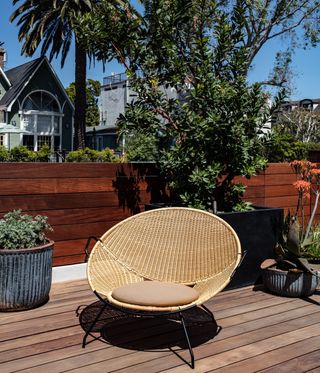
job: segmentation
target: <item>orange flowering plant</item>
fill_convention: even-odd
[[[275,247],[276,259],[267,259],[260,265],[263,270],[274,267],[278,269],[293,272],[308,272],[317,277],[317,281],[319,281],[319,273],[315,271],[310,263],[310,258],[319,257],[320,241],[320,225],[314,227],[314,220],[319,203],[320,193],[320,169],[318,169],[316,164],[306,161],[295,160],[291,164],[297,175],[297,180],[293,184],[298,193],[297,207],[294,213],[289,212],[286,217],[284,222],[282,239]],[[307,201],[311,201],[311,197],[315,197],[310,217],[306,222],[305,206]]]
[[[288,250],[298,255],[300,255],[307,251],[308,246],[312,245],[314,240],[313,235],[314,225],[314,221],[319,203],[320,193],[320,170],[317,166],[317,164],[307,161],[296,160],[290,163],[297,175],[298,180],[292,184],[298,190],[298,198],[296,210],[293,216],[290,213],[286,219],[287,232],[286,230],[286,242]],[[305,213],[305,209],[304,207],[307,201],[311,199],[312,195],[314,197],[314,201],[308,222],[306,222]],[[299,222],[299,217],[301,220],[301,225]]]

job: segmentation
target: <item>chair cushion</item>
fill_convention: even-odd
[[[180,306],[188,304],[198,299],[199,293],[194,289],[182,284],[164,282],[154,281],[143,281],[141,282],[128,284],[115,289],[112,293],[112,297],[120,302],[144,306],[156,306],[161,307]]]

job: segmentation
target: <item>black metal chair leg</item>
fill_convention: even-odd
[[[87,330],[83,339],[82,346],[82,348],[85,348],[86,342],[86,338],[87,340],[88,335],[90,335],[92,331],[94,326],[97,322],[107,306],[108,305],[104,303],[103,307],[100,310],[95,319],[90,326],[88,330]]]
[[[195,366],[194,360],[194,356],[193,352],[189,338],[188,334],[184,320],[182,313],[180,312],[179,314],[181,323],[183,328],[184,332],[186,338],[189,351],[191,359],[191,361],[190,365],[193,370]]]
[[[202,305],[201,304],[201,308],[203,308],[207,314],[211,317],[213,322],[215,323],[216,322],[213,314],[206,306]]]

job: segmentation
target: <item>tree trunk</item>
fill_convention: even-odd
[[[75,47],[75,99],[74,104],[75,108],[74,119],[74,149],[85,149],[85,139],[86,117],[86,53],[85,49],[81,47],[76,40]]]

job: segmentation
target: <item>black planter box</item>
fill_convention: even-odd
[[[274,254],[273,250],[280,237],[284,213],[283,209],[279,208],[272,208],[255,206],[255,210],[244,212],[238,212],[218,213],[217,215],[228,223],[236,232],[240,240],[243,252],[247,252],[240,266],[236,271],[231,281],[226,289],[230,289],[254,284],[262,282],[262,272],[260,268],[261,262],[268,258],[273,258]],[[164,207],[168,207],[168,205],[162,203],[146,204],[144,210],[149,210]]]
[[[220,213],[216,214],[232,226],[236,232],[241,242],[242,249],[246,254],[240,266],[235,273],[233,278],[227,288],[228,289],[249,285],[262,282],[260,265],[262,261],[268,258],[273,258],[274,254],[273,250],[280,237],[283,220],[284,210],[279,208],[255,207],[255,211],[241,212]]]

